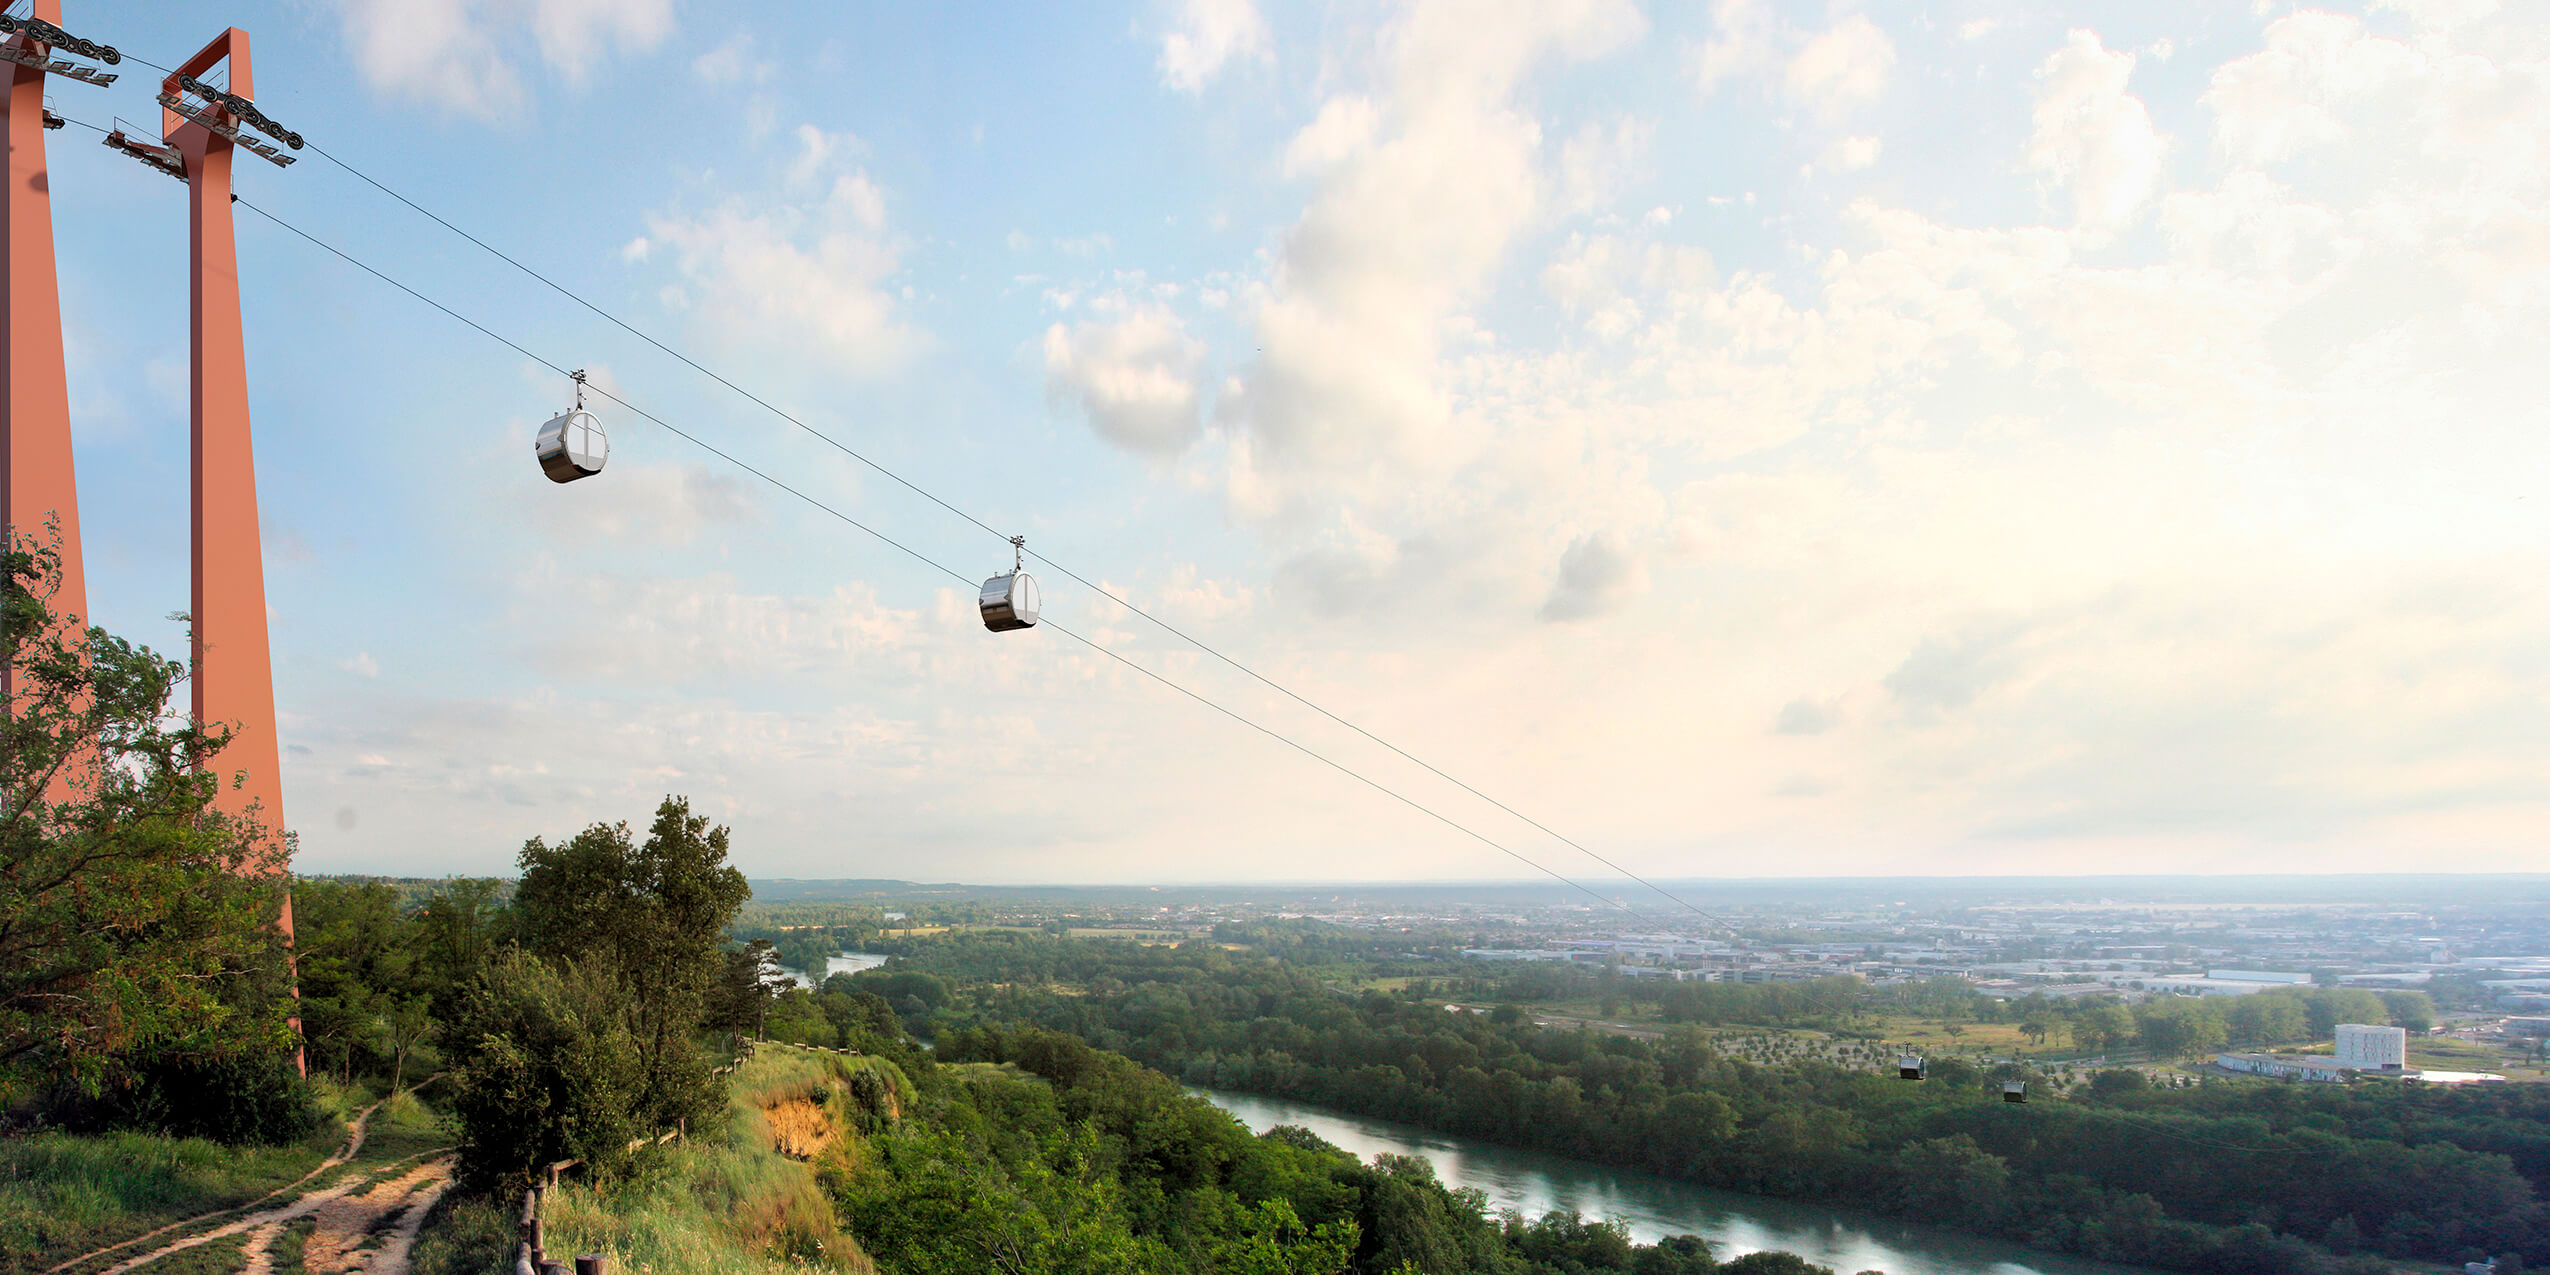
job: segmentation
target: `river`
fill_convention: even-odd
[[[829,957],[826,978],[833,974],[854,973],[883,966],[889,958],[883,955],[845,952]],[[820,986],[820,982],[811,978],[801,971],[790,969],[783,972],[800,987],[815,989]]]
[[[1683,1232],[1703,1236],[1721,1261],[1759,1250],[1786,1250],[1845,1275],[1876,1270],[1888,1275],[2159,1275],[2148,1269],[2056,1255],[1847,1210],[1707,1189],[1642,1173],[1618,1170],[1550,1154],[1505,1148],[1276,1099],[1211,1090],[1196,1090],[1259,1133],[1278,1125],[1297,1125],[1362,1158],[1384,1153],[1415,1155],[1428,1160],[1447,1187],[1480,1189],[1495,1209],[1515,1209],[1531,1217],[1559,1209],[1623,1221],[1640,1243]]]

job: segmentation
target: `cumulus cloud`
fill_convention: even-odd
[[[1838,708],[1831,703],[1803,698],[1793,700],[1782,706],[1773,726],[1774,733],[1782,735],[1818,735],[1833,729],[1840,721]]]
[[[1776,64],[1784,27],[1767,0],[1712,0],[1712,35],[1688,54],[1689,69],[1703,95],[1715,91],[1724,81],[1755,74]]]
[[[1560,164],[1560,195],[1567,211],[1574,214],[1591,213],[1608,207],[1636,176],[1654,136],[1655,122],[1627,115],[1607,123],[1589,122],[1578,130],[1562,148]]]
[[[1180,319],[1162,305],[1133,306],[1127,314],[1070,325],[1055,323],[1046,331],[1043,347],[1048,398],[1077,405],[1098,433],[1120,447],[1155,455],[1173,455],[1187,448],[1201,432],[1200,395],[1197,383],[1203,346],[1186,335]]]
[[[1880,80],[1801,71],[1798,89],[1863,104],[1830,121],[1791,94],[1790,71],[1836,20],[1792,28],[1770,4],[1719,3],[1713,89],[1769,142],[1774,172],[1835,169],[1876,112],[1916,86],[1990,151],[1948,175],[1905,162],[1848,204],[1766,185],[1760,200],[1608,161],[1621,107],[1576,108],[1535,80],[1574,57],[1642,57],[1597,6],[1415,8],[1382,32],[1334,36],[1313,109],[1244,166],[1293,182],[1300,216],[1149,313],[1088,280],[1035,281],[1078,298],[1022,372],[1089,414],[1170,404],[1160,464],[1154,490],[1217,489],[1234,527],[1122,515],[1144,543],[1240,544],[1231,558],[1155,563],[1115,587],[1489,792],[1534,792],[1535,816],[1663,872],[2203,869],[2225,859],[2367,871],[2440,844],[2477,869],[2533,863],[2549,806],[2549,561],[2539,532],[2550,437],[2535,370],[2550,335],[2550,73],[2532,20],[2422,4],[2405,24],[2300,11],[2236,38],[2184,42],[2163,77],[2085,31],[1976,78],[1971,46],[1903,46]],[[293,740],[294,790],[312,811],[360,807],[362,838],[454,837],[428,810],[473,810],[479,842],[637,812],[668,786],[735,802],[741,847],[786,847],[801,875],[897,875],[918,845],[950,876],[1013,879],[1190,874],[1200,834],[1302,875],[1477,875],[1497,868],[1406,812],[1352,807],[1351,780],[1271,768],[1264,742],[1059,642],[984,640],[965,589],[775,584],[707,566],[642,584],[564,557],[532,574],[502,640],[541,646],[550,686],[425,707],[387,702],[420,654],[340,637],[301,698],[372,696]],[[832,200],[859,148],[827,137],[804,175],[742,200],[892,244],[893,192]],[[1274,724],[1291,708],[1147,634],[1097,618],[1089,632]],[[1639,204],[1561,221],[1616,171],[1634,176]],[[348,679],[327,666],[363,643],[400,677]],[[672,269],[681,252],[650,226],[648,269]],[[1112,256],[1155,271],[1145,240],[1126,232]],[[700,513],[687,554],[710,555],[721,524]],[[643,500],[690,499],[669,468]]]
[[[1802,28],[1787,21],[1768,0],[1717,0],[1712,9],[1711,36],[1685,53],[1686,71],[1704,97],[1732,81],[1752,80],[1775,86],[1784,99],[1826,122],[1836,121],[1883,96],[1897,57],[1893,38],[1863,15],[1843,15],[1823,29]]]
[[[1788,95],[1826,118],[1838,117],[1883,95],[1896,56],[1892,40],[1867,17],[1851,15],[1809,39],[1787,65],[1783,74]]]
[[[2136,58],[2131,52],[2107,50],[2094,32],[2074,30],[2063,47],[2041,64],[2033,130],[2026,152],[2026,164],[2071,197],[2075,219],[2084,228],[2106,233],[2124,227],[2148,202],[2159,179],[2166,147],[2141,100],[2124,92]]]
[[[1252,0],[1179,0],[1173,25],[1161,35],[1158,68],[1165,84],[1181,92],[1197,93],[1232,61],[1271,59],[1271,32]]]
[[[1882,683],[1905,708],[1922,718],[1967,707],[2010,672],[2012,662],[2010,632],[1991,630],[1958,634],[1948,638],[1925,638]]]
[[[331,0],[354,61],[376,91],[428,104],[451,113],[496,118],[519,110],[527,102],[526,72],[582,81],[604,55],[650,51],[669,35],[673,26],[671,0]],[[523,53],[526,44],[538,55],[536,64]]]
[[[1221,416],[1235,431],[1230,489],[1235,507],[1258,517],[1284,512],[1305,493],[1303,485],[1368,484],[1449,443],[1451,407],[1437,364],[1461,306],[1478,295],[1514,240],[1544,208],[1539,126],[1510,102],[1526,74],[1548,61],[1592,57],[1617,48],[1644,28],[1636,9],[1614,0],[1486,5],[1433,0],[1416,6],[1385,36],[1386,69],[1378,95],[1341,90],[1287,148],[1291,165],[1322,174],[1310,206],[1284,237],[1271,283],[1252,320],[1259,353],[1222,400]]]
[[[730,193],[704,212],[661,211],[647,216],[647,257],[669,256],[692,315],[717,339],[729,345],[811,353],[858,374],[877,376],[900,369],[925,343],[925,336],[908,322],[891,283],[901,270],[901,248],[889,227],[885,193],[855,160],[862,149],[855,138],[804,125],[795,134],[797,149],[777,190],[759,197]]]
[[[738,34],[692,61],[693,74],[703,82],[714,85],[737,83],[765,84],[776,71],[776,65],[757,56],[755,40],[748,34]]]
[[[591,538],[617,543],[642,543],[662,547],[687,547],[713,529],[753,524],[763,517],[756,493],[734,472],[698,464],[644,463],[632,457],[615,458],[608,467],[612,482],[581,482],[563,486],[529,507],[532,522],[545,536]]]
[[[1569,621],[1595,618],[1615,610],[1648,587],[1646,564],[1615,534],[1587,534],[1571,542],[1560,557],[1555,582],[1538,615],[1545,621]]]
[[[1838,139],[1824,149],[1819,159],[1820,166],[1829,172],[1846,173],[1859,171],[1875,165],[1882,151],[1882,139],[1875,136],[1853,136]]]

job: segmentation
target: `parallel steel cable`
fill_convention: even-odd
[[[313,142],[307,147],[342,170],[617,327],[957,517],[1005,541],[1011,536],[1003,532],[688,356],[383,183]],[[1027,555],[1236,670],[1423,769],[1702,918],[1734,934],[1738,927],[1466,782],[1283,685],[1039,551],[1028,548]],[[171,73],[146,59],[134,58],[140,64]]]
[[[1040,623],[1192,700],[1281,743],[1548,876],[1610,906],[1635,912],[1623,904],[1285,735],[1259,723],[1053,620]],[[804,491],[674,425],[604,387],[587,383],[586,388],[828,515],[855,528],[962,584],[972,586],[971,578]],[[234,196],[234,202],[280,227],[561,376],[572,375],[569,370],[250,202]]]
[[[617,327],[957,517],[1005,541],[1010,535],[942,498],[624,320],[562,284],[365,173],[313,142],[307,147],[356,178]],[[1734,933],[1738,927],[1355,723],[1331,711],[1035,549],[1028,548],[1027,555],[1249,677],[1448,782],[1702,918]]]
[[[1339,762],[1292,738],[1272,729],[1253,720],[1129,658],[1115,650],[1053,620],[1042,621],[1044,627],[1049,627],[1088,648],[1175,692],[1299,752],[1527,866],[1600,902],[1635,914],[1624,902],[1609,897],[1473,829],[1468,826]],[[642,407],[601,386],[588,384],[588,387],[632,413],[661,427],[702,450],[717,457],[786,493],[809,506],[865,533],[925,565],[927,565],[961,584],[972,586],[972,578],[860,521],[841,510],[751,464],[699,438],[697,436],[643,409]],[[570,375],[569,369],[530,351],[521,345],[459,312],[280,218],[248,200],[234,196],[234,201],[270,222],[559,375]],[[2104,1107],[2082,1107],[2081,1109],[2090,1111],[2127,1123],[2158,1135],[2192,1145],[2247,1154],[2308,1154],[2308,1148],[2238,1146],[2227,1142],[2176,1132],[2150,1119]],[[1672,895],[1662,889],[1631,874],[1623,873],[1703,916],[1710,915]],[[1317,710],[1361,733],[1365,733],[1386,747],[1391,747],[1376,737],[1353,727],[1351,723],[1345,723],[1332,714],[1325,714],[1325,710]],[[70,121],[102,133],[108,131],[83,121]],[[1502,809],[1507,809],[1509,813],[1515,813],[1492,798],[1486,798],[1484,794],[1479,795]],[[1134,607],[1129,603],[1123,603],[1121,599],[1113,599],[1139,614],[1147,614]],[[1517,816],[1539,828],[1539,824],[1518,813]],[[1809,999],[1820,999],[1803,989],[1799,989]],[[1066,574],[1072,574],[1058,564],[1049,563]],[[1248,671],[1243,667],[1223,656],[1226,662],[1233,663],[1235,667],[1242,667],[1242,671]],[[948,506],[969,521],[977,521]],[[1176,632],[1164,623],[1155,620],[1161,627]],[[1279,690],[1285,689],[1269,681],[1267,684]],[[1203,648],[1202,642],[1193,643],[1201,648]],[[739,393],[746,393],[746,397],[754,397],[739,389]],[[1267,681],[1263,677],[1258,677],[1260,681]],[[1394,746],[1391,751],[1399,752]],[[1458,785],[1460,781],[1450,780]],[[1720,921],[1719,924],[1724,925],[1727,923]],[[920,491],[920,489],[915,487],[915,491]],[[936,502],[936,497],[930,497]],[[1451,777],[1446,775],[1446,779],[1451,779]],[[1431,766],[1425,768],[1433,770]],[[1460,785],[1466,789],[1467,785]]]

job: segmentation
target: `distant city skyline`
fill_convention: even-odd
[[[2483,0],[2400,0],[2313,10],[2193,3],[1892,6],[1422,0],[1313,7],[1207,0],[968,11],[800,4],[725,11],[669,0],[346,0],[204,8],[66,0],[66,28],[169,66],[231,22],[255,39],[258,105],[283,125],[984,521],[1620,865],[1654,878],[2531,870],[2550,834],[2550,411],[2537,370],[2550,325],[2550,18]],[[737,864],[754,877],[1042,883],[1515,878],[1520,863],[1044,630],[986,634],[957,584],[606,402],[607,472],[563,488],[541,477],[529,444],[570,385],[250,214],[239,239],[288,815],[306,872],[503,872],[523,838],[646,816],[665,791],[734,826]],[[187,593],[183,190],[73,128],[48,135],[93,619],[174,652]],[[1008,546],[736,397],[307,152],[288,170],[242,161],[242,197],[976,580],[1008,567]],[[1605,867],[1047,572],[1048,616],[1572,878],[1603,883]],[[144,66],[52,96],[72,120],[157,119]]]

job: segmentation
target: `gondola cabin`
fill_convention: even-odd
[[[2026,1103],[2027,1082],[2020,1080],[2007,1080],[2002,1083],[2002,1099],[2007,1103]]]
[[[987,629],[992,632],[1016,631],[1033,627],[1038,621],[1041,603],[1040,592],[1034,577],[1016,570],[1010,573],[993,577],[984,582],[979,598],[979,609]]]
[[[1912,1055],[1899,1056],[1899,1079],[1917,1081],[1924,1079],[1925,1073],[1925,1061],[1923,1057]]]
[[[603,470],[608,454],[608,441],[605,432],[591,413],[578,408],[552,418],[542,428],[535,440],[535,452],[543,471],[555,483],[565,483],[596,475]]]

